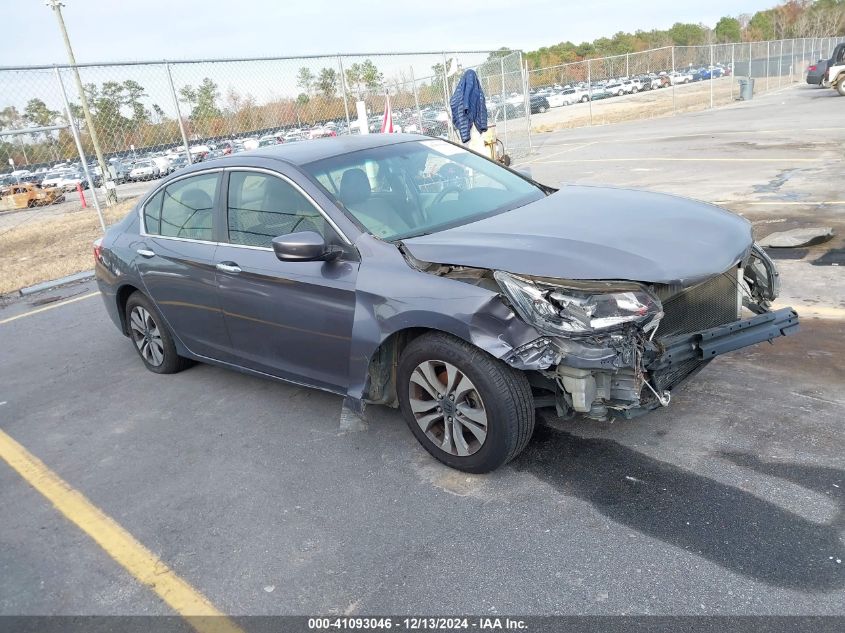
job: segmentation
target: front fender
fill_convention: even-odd
[[[421,328],[445,332],[460,338],[500,359],[513,350],[541,336],[536,330],[517,317],[497,293],[469,283],[420,271],[410,265],[395,246],[365,235],[355,243],[362,255],[356,287],[356,301],[349,361],[349,378],[347,396],[354,401],[362,401],[367,389],[370,363],[380,346],[392,335],[404,330]]]

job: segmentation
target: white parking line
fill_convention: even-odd
[[[17,315],[0,320],[0,325],[6,324],[19,319],[37,314],[63,306],[99,295],[100,291],[96,291],[87,294],[61,301]]]

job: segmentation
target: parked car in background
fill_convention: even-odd
[[[836,45],[831,56],[825,75],[824,80],[842,96],[845,96],[845,43],[841,43]]]
[[[561,107],[567,105],[571,105],[574,101],[571,96],[572,95],[567,95],[562,92],[553,92],[544,98],[548,99],[547,100],[550,108],[554,108]]]
[[[156,179],[160,177],[159,167],[152,160],[143,160],[134,163],[129,173],[129,179],[135,181],[142,181]]]
[[[168,157],[164,156],[154,156],[149,159],[158,167],[159,175],[164,176],[172,172],[173,170],[171,163]]]
[[[676,71],[669,74],[671,85],[681,84],[685,84],[690,83],[694,81],[694,77],[691,72],[683,71]]]
[[[492,471],[516,457],[531,440],[537,406],[556,406],[559,414],[605,421],[611,415],[629,418],[669,405],[674,390],[721,354],[796,332],[799,318],[791,308],[771,309],[779,289],[775,264],[755,243],[748,220],[707,203],[651,192],[589,186],[546,187],[450,142],[414,135],[376,134],[278,146],[191,167],[154,186],[128,215],[94,244],[95,273],[106,312],[149,371],[169,375],[199,361],[343,395],[346,411],[362,414],[369,403],[398,407],[411,432],[433,457],[454,468],[475,473]],[[708,394],[687,392],[685,407]],[[403,186],[398,198],[392,180]]]
[[[626,92],[633,94],[641,91],[645,89],[642,81],[638,78],[634,78],[623,81],[623,85],[627,88]],[[650,87],[650,81],[649,84]]]
[[[53,170],[55,171],[50,171],[45,174],[40,183],[41,187],[47,188],[54,187],[61,187],[61,184],[64,179],[70,172],[67,170]]]
[[[584,103],[590,100],[589,92],[586,88],[578,87],[571,87],[563,89],[562,93],[566,96],[572,99],[572,103],[579,102]]]
[[[817,85],[821,87],[828,87],[825,77],[829,64],[829,59],[820,59],[814,64],[808,65],[806,83],[813,85]]]
[[[543,113],[549,110],[550,106],[547,98],[543,96],[535,96],[530,96],[530,111],[532,114],[537,113]]]
[[[621,81],[615,80],[607,83],[604,87],[607,94],[611,96],[621,96],[627,92],[626,88]]]
[[[712,66],[710,67],[704,67],[697,70],[694,74],[694,80],[699,81],[708,80],[721,77],[723,74],[723,68],[716,66]]]
[[[184,167],[188,166],[188,161],[185,155],[179,155],[171,158],[171,164],[173,168],[173,171],[184,168]],[[225,154],[225,148],[224,151]]]
[[[65,191],[75,191],[79,185],[84,189],[88,189],[89,185],[82,172],[72,171],[66,173],[58,182],[56,186]]]
[[[43,188],[31,182],[19,182],[0,186],[0,211],[5,211],[43,206],[64,201],[65,197],[63,190],[56,187]]]

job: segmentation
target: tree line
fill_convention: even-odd
[[[798,38],[829,37],[845,34],[845,0],[789,0],[772,8],[754,13],[722,17],[712,28],[704,24],[676,23],[669,29],[617,33],[611,37],[604,37],[578,44],[568,41],[524,53],[530,68],[537,69],[595,58],[633,53],[666,46],[691,46],[724,43]]]

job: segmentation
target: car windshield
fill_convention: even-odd
[[[389,241],[436,232],[519,207],[543,197],[544,191],[523,178],[472,152],[442,140],[432,139],[399,143],[341,155],[304,165],[303,169],[313,177],[333,196],[373,235]]]

